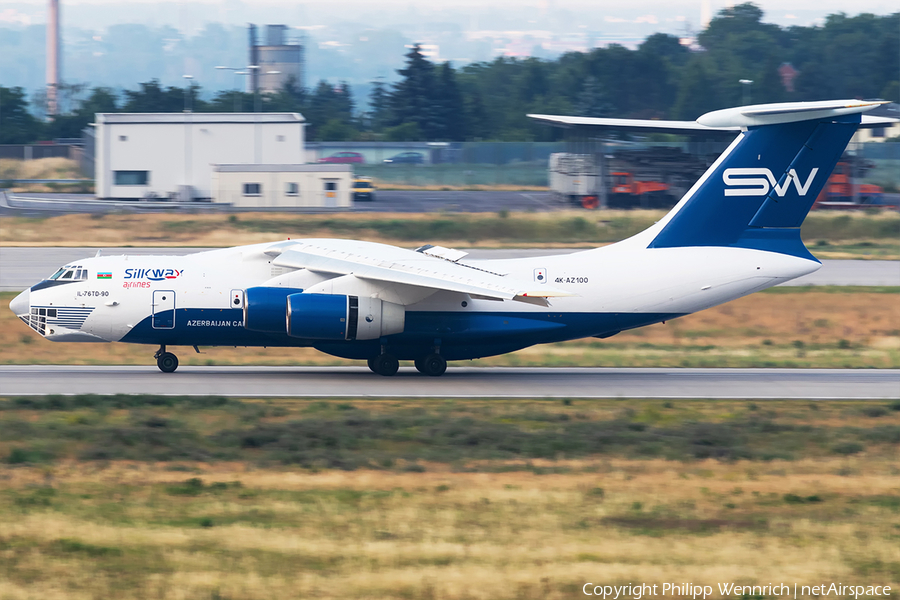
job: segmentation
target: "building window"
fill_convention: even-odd
[[[285,140],[285,136],[281,135],[278,135],[276,139],[277,139],[278,142],[284,142]]]
[[[126,186],[129,185],[148,185],[149,177],[149,171],[114,171],[114,184]]]
[[[290,182],[286,184],[286,194],[288,195],[295,196],[299,194],[299,187],[298,183]]]
[[[128,140],[127,136],[123,135],[120,135],[118,139],[120,140],[118,141],[123,141],[123,142]]]
[[[873,128],[871,131],[871,136],[874,138],[881,138],[885,137],[885,128],[883,127],[879,127],[877,128]]]
[[[337,189],[337,182],[330,181],[325,183],[325,190],[328,191],[336,191]]]
[[[243,196],[257,196],[261,195],[261,183],[243,183]]]

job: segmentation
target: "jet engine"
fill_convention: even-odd
[[[372,298],[345,295],[304,293],[298,288],[266,287],[253,287],[244,291],[244,327],[252,331],[287,334],[293,337],[320,340],[372,340],[384,336],[403,332],[405,323],[405,308],[401,305]]]
[[[291,294],[287,299],[287,332],[289,336],[311,339],[338,340],[372,340],[384,336],[403,332],[405,321],[405,308],[400,305],[372,298],[342,295],[312,294]]]
[[[243,307],[244,327],[249,330],[270,333],[286,333],[285,316],[288,296],[301,293],[303,289],[276,287],[256,287],[245,290]]]

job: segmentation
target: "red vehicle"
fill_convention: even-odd
[[[356,163],[360,164],[365,163],[363,155],[357,152],[344,151],[335,153],[330,156],[321,158],[317,161],[320,163]]]
[[[657,181],[640,181],[636,180],[633,173],[627,172],[615,172],[610,173],[612,185],[608,199],[609,208],[665,208],[673,206],[677,201],[669,192],[669,187],[666,183]]]
[[[852,209],[877,208],[897,209],[896,205],[885,202],[882,188],[878,185],[858,183],[854,177],[852,166],[848,161],[839,161],[835,168],[813,205],[812,209]],[[863,172],[868,169],[867,164],[857,168]]]

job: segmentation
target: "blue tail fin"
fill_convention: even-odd
[[[801,109],[780,110],[777,116],[755,116],[742,134],[707,172],[670,215],[649,248],[693,246],[732,246],[784,253],[814,259],[800,240],[799,228],[861,120],[860,114],[840,114],[812,119]],[[797,112],[793,121],[785,122],[790,116],[791,111]]]

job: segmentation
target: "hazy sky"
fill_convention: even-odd
[[[372,80],[378,77],[393,80],[402,64],[406,46],[414,42],[429,44],[432,61],[450,61],[456,66],[489,60],[501,55],[552,58],[568,51],[581,51],[615,42],[633,48],[649,35],[660,32],[686,37],[701,30],[701,0],[348,0],[62,0],[63,80],[125,88],[155,78],[167,85],[183,85],[182,74],[189,73],[209,92],[240,85],[232,73],[215,69],[215,65],[245,65],[247,60],[247,24],[286,24],[294,41],[304,37],[307,86],[321,79],[349,82],[358,98],[366,97]],[[34,91],[44,86],[44,28],[49,0],[0,0],[0,29],[15,30],[0,38],[0,84]],[[784,26],[820,24],[827,15],[844,12],[851,16],[866,12],[884,15],[900,11],[896,0],[752,0],[764,10],[764,21]],[[724,0],[708,0],[711,15],[732,4]]]
[[[587,0],[421,0],[412,2],[408,0],[252,0],[156,0],[152,2],[104,0],[62,0],[63,22],[78,27],[100,29],[116,23],[137,21],[150,25],[170,25],[188,32],[210,21],[241,25],[249,20],[257,22],[301,22],[310,28],[338,20],[372,20],[374,25],[383,27],[395,22],[399,25],[417,20],[467,20],[471,29],[492,29],[507,19],[525,19],[539,28],[549,16],[561,16],[571,20],[573,30],[585,23],[594,28],[603,23],[608,28],[626,28],[630,25],[658,25],[660,30],[677,28],[666,24],[689,22],[698,27],[700,20],[700,0],[632,0],[628,2]],[[766,21],[786,25],[810,25],[827,15],[838,12],[888,14],[899,11],[895,0],[754,0],[766,12]],[[0,25],[43,23],[46,19],[47,0],[4,0],[0,6]],[[719,0],[710,0],[713,14],[730,3]]]

